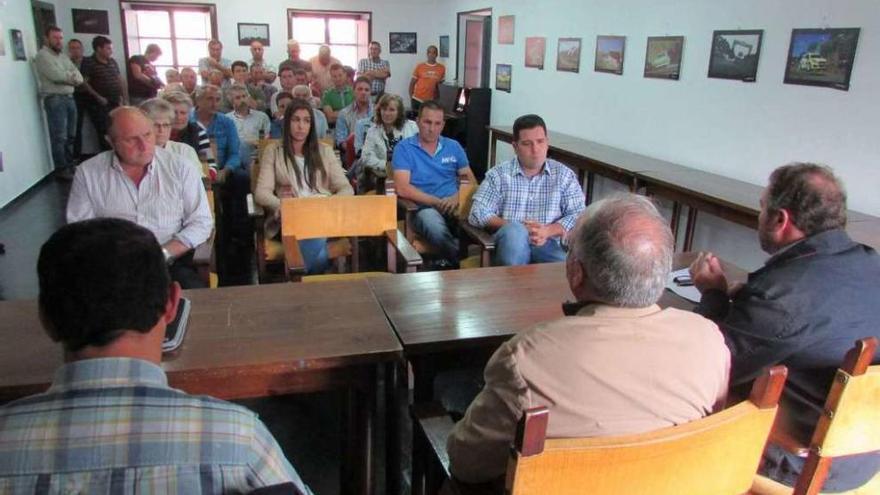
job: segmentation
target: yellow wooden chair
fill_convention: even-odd
[[[854,455],[880,450],[880,365],[870,366],[878,344],[877,338],[871,337],[857,341],[855,347],[849,351],[832,384],[821,416],[808,446],[801,444],[778,422],[769,440],[793,453],[806,457],[806,462],[796,485],[792,488],[762,476],[757,476],[750,493],[754,495],[819,495],[834,457]],[[880,495],[880,472],[871,481],[856,490],[844,492],[849,495]]]
[[[779,366],[768,371],[755,382],[749,399],[713,415],[681,425],[641,434],[594,438],[546,439],[546,431],[549,415],[547,408],[528,409],[520,422],[510,454],[504,492],[511,495],[582,495],[619,495],[623,494],[686,495],[693,494],[730,495],[746,493],[750,487],[777,410],[777,403],[785,382],[786,368]],[[417,422],[413,430],[423,445],[428,445],[435,457],[426,493],[437,493],[442,478],[448,478],[448,459],[445,453],[445,442],[452,425],[452,421],[434,408],[423,410],[413,407]],[[447,479],[447,491],[453,493],[473,493],[472,486]],[[413,488],[416,494],[421,487],[414,468]]]
[[[210,237],[203,243],[195,248],[193,256],[193,263],[200,277],[209,288],[217,288],[219,283],[216,265],[216,250],[215,246],[216,234],[216,226],[212,231]],[[212,217],[216,220],[215,203],[213,185],[206,174],[203,178],[203,183]],[[207,171],[207,162],[202,162],[203,170]]]

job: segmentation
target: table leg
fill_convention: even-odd
[[[414,403],[418,404],[433,401],[433,384],[436,373],[435,365],[429,356],[420,356],[410,360],[413,369],[414,379]],[[413,495],[421,495],[425,494],[426,454],[423,444],[415,433],[415,427],[412,438],[412,460],[411,483]]]
[[[353,384],[345,391],[345,403],[343,417],[343,434],[342,443],[343,461],[341,469],[341,478],[340,491],[345,494],[372,495],[373,491],[372,460],[372,437],[375,414],[375,403],[374,399],[376,391],[375,385],[376,375],[374,367],[367,367],[359,372],[367,374],[363,383]]]
[[[385,365],[386,440],[386,492],[390,495],[400,495],[403,469],[401,451],[401,431],[402,423],[400,415],[401,403],[407,391],[405,376],[406,370],[401,368],[402,363],[393,361]]]
[[[698,210],[693,207],[689,207],[685,235],[683,250],[684,252],[688,252],[692,250],[697,218],[698,214]]]

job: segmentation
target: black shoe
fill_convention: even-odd
[[[69,168],[60,169],[55,172],[55,179],[61,181],[69,182],[73,180],[75,174],[74,169],[71,167]]]

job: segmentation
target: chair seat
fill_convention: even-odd
[[[792,495],[793,488],[761,475],[756,475],[748,495]],[[877,495],[880,491],[880,472],[866,484],[856,489],[844,492],[837,492],[833,495]],[[820,492],[820,495],[832,495],[828,492]]]
[[[355,273],[327,274],[306,276],[302,277],[301,282],[306,283],[313,283],[332,281],[340,281],[359,280],[371,278],[391,276],[395,274],[387,272],[357,272]]]
[[[352,255],[352,245],[348,238],[330,240],[327,247],[329,260]],[[273,239],[269,239],[264,242],[267,262],[282,262],[284,258],[284,251],[281,241]]]

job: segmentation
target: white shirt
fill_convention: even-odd
[[[200,160],[198,154],[193,147],[186,143],[169,140],[165,144],[164,149],[174,154],[181,156],[188,164],[192,165],[200,176],[204,176],[204,170]]]
[[[250,110],[246,116],[242,116],[234,111],[229,112],[225,115],[230,118],[235,124],[239,140],[253,144],[257,143],[259,139],[259,131],[262,130],[265,137],[269,137],[271,124],[269,119],[265,112]]]
[[[187,163],[179,156],[157,147],[140,185],[136,186],[123,170],[114,151],[105,151],[83,163],[77,169],[67,206],[67,219],[69,223],[95,218],[108,217],[129,220],[152,231],[161,245],[173,239],[193,248],[205,242],[213,230],[213,220],[200,176],[194,167]]]

